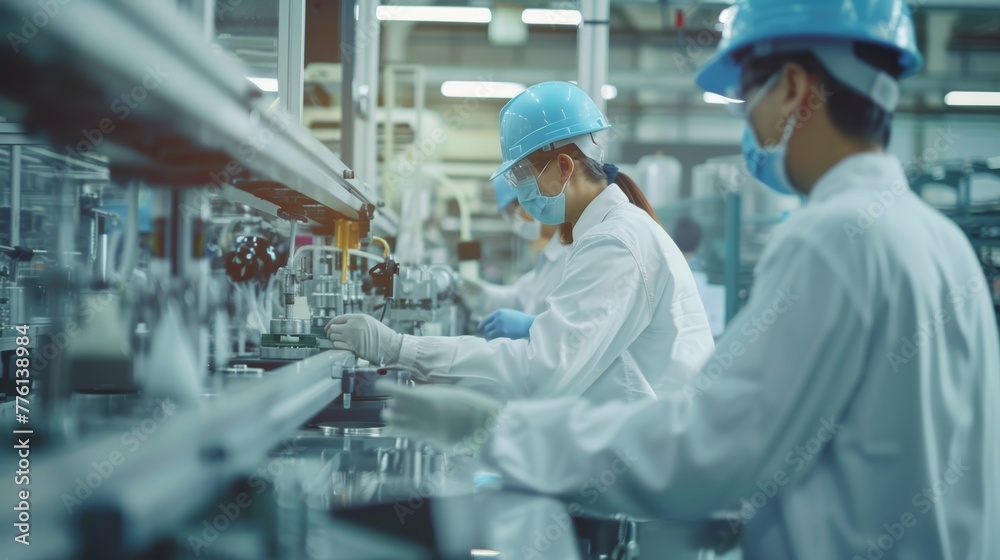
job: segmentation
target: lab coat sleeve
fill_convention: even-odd
[[[528,340],[497,339],[490,341],[474,337],[422,337],[404,336],[399,361],[432,376],[436,382],[455,383],[505,399],[529,397],[580,396],[638,336],[649,323],[653,308],[652,293],[645,281],[647,275],[660,274],[662,265],[650,264],[640,267],[632,253],[622,241],[608,234],[579,240],[580,245],[568,262],[564,279],[548,298],[549,308],[537,316],[530,329]]]
[[[484,284],[482,294],[473,312],[485,315],[499,309],[512,309],[524,312],[527,304],[535,290],[536,270],[532,269],[523,275],[511,285]]]
[[[645,517],[701,518],[721,509],[736,507],[764,485],[785,479],[788,484],[805,475],[822,450],[806,461],[799,451],[813,439],[824,443],[837,436],[838,424],[862,375],[861,366],[870,319],[851,291],[851,280],[825,257],[822,247],[812,247],[804,240],[792,239],[761,260],[751,299],[718,342],[715,353],[684,391],[684,396],[634,403],[612,402],[597,409],[578,399],[509,402],[502,421],[484,447],[484,460],[513,485],[562,496],[586,509]]]

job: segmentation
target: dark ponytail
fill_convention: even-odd
[[[618,172],[615,182],[625,194],[631,203],[644,211],[656,222],[661,225],[652,207],[637,184],[627,174]]]
[[[615,183],[626,196],[630,203],[646,212],[654,221],[662,227],[652,207],[639,187],[629,176],[621,172],[614,164],[607,163],[602,166],[592,159],[584,157],[580,160],[585,164],[581,166],[589,178],[606,182],[609,186]],[[566,245],[573,243],[572,230],[572,224],[567,222],[559,226],[559,233],[561,242]]]

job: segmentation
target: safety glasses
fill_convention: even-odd
[[[525,158],[513,166],[510,170],[505,173],[504,177],[512,187],[517,188],[523,187],[526,180],[536,178],[544,172],[545,168],[552,160],[548,159],[542,167],[538,168],[535,162],[532,162],[530,158]]]
[[[784,73],[780,70],[770,75],[766,80],[745,84],[741,88],[739,94],[742,102],[730,103],[726,106],[730,113],[745,119],[752,111],[766,93],[771,90]]]

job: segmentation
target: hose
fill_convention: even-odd
[[[390,248],[388,242],[384,239],[380,237],[374,236],[372,238],[372,242],[376,244],[381,246],[383,250],[383,257],[388,257],[390,254]]]

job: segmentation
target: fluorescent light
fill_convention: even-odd
[[[610,84],[606,84],[601,87],[601,95],[603,99],[608,100],[614,99],[617,97],[618,91],[617,87]]]
[[[378,20],[387,21],[406,21],[460,23],[490,23],[493,14],[489,8],[481,7],[412,6],[396,6],[380,6],[376,8],[376,16]]]
[[[945,104],[952,106],[1000,106],[1000,92],[953,91],[946,94],[944,98]]]
[[[445,81],[441,86],[441,94],[447,97],[462,97],[510,99],[526,89],[524,84],[508,82],[470,81]]]
[[[524,9],[521,18],[525,24],[534,25],[553,25],[578,26],[582,21],[581,13],[577,10],[534,9]]]
[[[743,101],[726,97],[714,93],[708,92],[703,93],[703,99],[706,103],[715,104],[734,104],[743,103]]]
[[[278,80],[275,78],[249,77],[249,76],[245,78],[263,91],[268,92],[278,92],[279,87]]]

